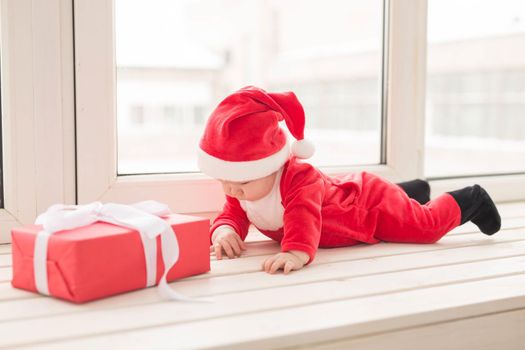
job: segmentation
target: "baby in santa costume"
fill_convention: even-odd
[[[305,116],[303,108],[293,92],[269,93],[257,87],[250,86],[237,91],[220,102],[209,118],[200,143],[198,161],[201,171],[220,181],[226,196],[224,208],[212,224],[210,231],[211,250],[220,260],[224,253],[231,258],[238,256],[247,248],[244,243],[250,223],[267,236],[281,243],[281,252],[265,260],[262,267],[265,272],[274,273],[281,268],[286,273],[300,269],[313,261],[318,247],[339,247],[365,243],[373,244],[381,241],[411,243],[434,243],[458,225],[471,221],[485,234],[490,235],[500,230],[501,220],[495,205],[485,190],[478,185],[443,194],[423,204],[409,197],[403,188],[371,173],[364,172],[339,176],[328,176],[302,160],[313,155],[313,146],[304,139]],[[290,148],[285,134],[278,123],[283,120],[295,140]]]

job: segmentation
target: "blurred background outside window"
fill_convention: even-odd
[[[307,120],[306,136],[316,144],[317,154],[310,160],[317,166],[331,166],[361,164],[379,164],[381,157],[381,107],[383,19],[383,0],[336,0],[115,0],[117,86],[118,164],[118,174],[177,172],[197,172],[196,152],[205,121],[212,110],[227,95],[246,85],[256,85],[271,91],[293,90],[304,106]]]
[[[428,0],[428,73],[427,77],[425,174],[429,177],[444,177],[525,172],[525,0]]]

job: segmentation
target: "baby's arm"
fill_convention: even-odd
[[[246,245],[232,227],[227,225],[223,225],[215,229],[213,233],[211,238],[212,244],[210,247],[210,253],[215,253],[217,259],[221,260],[223,251],[224,251],[229,258],[234,258],[241,255],[241,251],[246,250]]]
[[[250,224],[245,212],[241,207],[237,199],[226,195],[226,202],[224,205],[223,210],[214,221],[210,229],[210,253],[215,253],[218,259],[222,259],[222,253],[225,252],[230,259],[240,255],[242,250],[246,249],[244,242]]]
[[[284,218],[283,238],[281,242],[281,252],[265,260],[262,266],[263,270],[269,273],[273,273],[279,269],[283,269],[285,273],[299,269],[308,264],[314,259],[319,243],[321,232],[321,212],[324,193],[324,184],[320,175],[312,166],[305,163],[285,174],[283,184],[285,191],[283,198]]]

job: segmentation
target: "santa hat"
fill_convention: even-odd
[[[249,86],[239,90],[227,97],[218,105],[209,118],[203,135],[200,142],[198,157],[198,164],[201,171],[210,176],[217,179],[232,181],[248,181],[264,177],[278,170],[288,159],[290,155],[290,150],[285,133],[279,126],[278,122],[284,120],[290,132],[295,137],[292,147],[292,153],[299,158],[310,158],[314,152],[314,146],[304,138],[305,117],[303,108],[293,92],[269,93],[257,87]]]

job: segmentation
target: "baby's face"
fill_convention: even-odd
[[[254,201],[262,198],[269,194],[274,184],[277,172],[275,172],[263,178],[245,182],[234,182],[222,180],[219,180],[222,185],[224,193],[229,196],[237,198],[239,200],[243,200]]]

